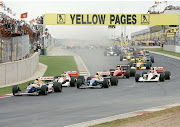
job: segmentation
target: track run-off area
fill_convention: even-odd
[[[180,84],[179,86],[180,79],[180,75],[179,71],[180,65],[180,61],[176,59],[164,56],[151,53],[155,58],[155,63],[153,63],[153,66],[164,66],[166,70],[171,72],[171,79],[164,82],[141,82],[136,83],[134,77],[130,77],[129,79],[124,78],[119,80],[118,86],[112,86],[107,89],[78,89],[74,87],[63,88],[62,93],[56,93],[50,94],[46,96],[28,96],[12,97],[4,98],[0,99],[0,127],[19,127],[23,126],[30,127],[50,127],[48,126],[60,127],[78,123],[97,119],[120,114],[126,113],[157,106],[176,103],[180,101]],[[94,49],[90,50],[86,49],[72,49],[68,50],[75,53],[79,55],[83,61],[92,76],[98,71],[107,71],[116,67],[117,64],[126,64],[129,62],[121,62],[118,56],[103,56],[104,49]],[[136,73],[141,73],[143,72],[138,70]]]

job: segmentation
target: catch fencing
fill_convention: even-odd
[[[14,37],[4,38],[0,38],[0,61],[1,63],[10,62],[14,61],[21,60],[28,57],[29,51],[29,35],[26,35],[22,36]]]

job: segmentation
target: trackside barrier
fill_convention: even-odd
[[[38,53],[34,53],[31,57],[26,59],[17,61],[9,62],[4,63],[0,64],[0,85],[4,85],[20,81],[30,78],[36,71],[38,67],[39,63],[39,57]]]

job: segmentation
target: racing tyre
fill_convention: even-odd
[[[139,82],[140,74],[136,74],[135,77],[135,81],[138,82]]]
[[[82,79],[78,79],[77,82],[77,88],[79,89],[81,87],[82,83]]]
[[[120,61],[123,61],[123,55],[120,55]]]
[[[164,82],[165,78],[165,77],[164,73],[160,73],[159,81],[162,82]]]
[[[42,85],[40,91],[41,94],[43,95],[47,95],[48,94],[48,90],[46,89],[48,89],[46,85]]]
[[[132,61],[128,64],[131,68],[132,67],[134,62]]]
[[[54,92],[62,92],[62,84],[58,82],[56,82],[53,84]]]
[[[86,82],[85,81],[85,80],[84,76],[77,76],[79,77],[77,78],[82,80],[82,83]]]
[[[70,85],[71,87],[75,87],[76,79],[75,77],[71,77]]]
[[[170,80],[171,73],[169,72],[171,71],[165,71],[165,78],[166,80]]]
[[[111,85],[117,86],[118,84],[118,78],[114,76],[112,78],[111,76],[110,82],[111,80]]]
[[[104,79],[102,86],[104,88],[108,88],[109,87],[108,80],[106,79]]]
[[[111,69],[108,71],[115,71],[115,69]]]
[[[154,56],[149,57],[151,58],[151,62],[154,63]]]
[[[21,91],[18,85],[14,85],[12,89],[12,92],[15,97],[15,94],[19,92],[20,91]]]
[[[147,62],[146,67],[146,69],[150,69],[151,65],[151,63],[149,62]]]
[[[133,77],[135,76],[136,72],[136,70],[134,69],[130,69],[130,76]]]
[[[130,76],[130,71],[128,69],[125,73],[126,78],[129,78]]]
[[[145,71],[142,72],[142,78],[144,74],[147,74],[147,72]]]

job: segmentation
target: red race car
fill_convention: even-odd
[[[136,70],[134,69],[130,69],[130,66],[128,65],[117,65],[116,69],[110,69],[110,72],[111,76],[123,77],[124,79],[124,77],[129,78],[131,76],[135,76],[136,72]]]

